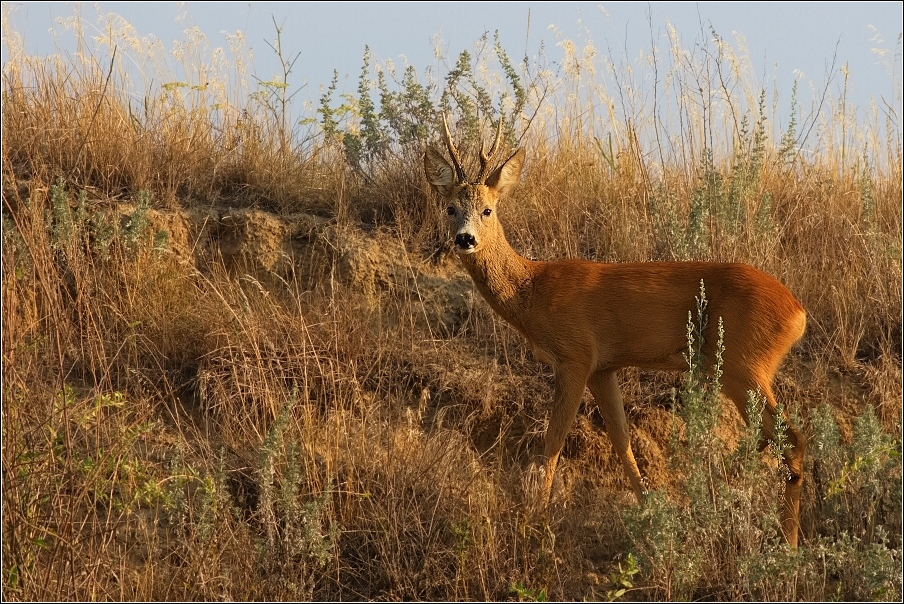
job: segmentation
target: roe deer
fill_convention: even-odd
[[[525,153],[521,148],[492,172],[490,163],[499,150],[501,122],[489,154],[481,147],[479,177],[469,181],[443,115],[443,136],[453,165],[432,147],[427,149],[423,160],[427,180],[444,199],[457,254],[484,298],[496,312],[526,338],[537,360],[552,366],[555,377],[555,398],[551,406],[544,447],[545,467],[542,502],[549,503],[557,461],[580,404],[585,385],[589,387],[605,423],[607,432],[638,498],[645,489],[632,451],[622,398],[616,379],[616,369],[628,366],[666,370],[686,370],[686,319],[694,305],[701,279],[705,282],[710,316],[724,319],[723,393],[734,402],[746,422],[747,391],[758,389],[767,399],[761,423],[765,439],[773,438],[777,407],[770,384],[781,360],[805,331],[806,314],[801,304],[779,281],[751,266],[737,263],[688,262],[602,263],[583,260],[533,261],[520,256],[511,247],[496,216],[497,203],[519,180]],[[789,424],[787,432],[789,446],[783,457],[791,473],[786,485],[782,525],[784,538],[795,548],[798,540],[800,497],[806,441],[799,429]],[[707,358],[714,359],[716,321],[709,321],[703,352]]]

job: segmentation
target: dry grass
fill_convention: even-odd
[[[337,141],[286,126],[277,97],[241,95],[241,64],[208,63],[210,87],[144,86],[121,68],[123,56],[25,57],[6,30],[11,60],[3,66],[3,588],[4,599],[599,599],[617,586],[617,569],[633,546],[623,511],[636,507],[598,416],[581,414],[566,443],[557,498],[548,516],[532,516],[524,488],[541,445],[552,374],[534,363],[518,336],[495,317],[447,252],[418,159],[421,143],[399,148],[360,171],[347,166]],[[871,404],[899,459],[901,415],[901,162],[898,125],[827,108],[807,117],[816,127],[804,152],[789,161],[770,126],[756,143],[759,98],[728,48],[688,60],[677,45],[662,60],[672,75],[667,119],[632,94],[624,79],[643,75],[609,65],[625,88],[609,93],[601,77],[577,70],[546,80],[554,88],[523,140],[529,154],[523,183],[501,209],[512,245],[526,255],[548,258],[583,257],[606,261],[694,258],[747,261],[779,277],[801,299],[810,316],[807,334],[784,366],[776,391],[808,424],[819,406],[828,402],[844,443],[856,441],[858,419]],[[861,488],[879,488],[868,523],[841,524],[867,497],[850,486],[841,507],[826,491],[844,467],[851,486],[865,470],[825,457],[804,497],[802,550],[850,552],[850,565],[819,578],[802,570],[790,582],[780,569],[811,569],[807,557],[776,548],[773,524],[745,548],[766,553],[755,566],[729,551],[712,551],[708,577],[680,593],[660,581],[663,570],[644,568],[625,598],[762,598],[893,597],[896,591],[856,592],[888,556],[901,562],[900,464]],[[626,370],[622,376],[638,462],[653,487],[680,492],[680,477],[669,464],[671,391],[679,376]],[[718,435],[737,443],[737,417],[725,412]],[[700,77],[719,93],[691,103]],[[183,68],[189,75],[203,71],[191,51]],[[735,584],[739,567],[762,583]],[[176,82],[164,71],[144,81]],[[145,47],[148,65],[166,64]],[[713,162],[700,162],[708,139]],[[359,128],[353,115],[341,127]]]

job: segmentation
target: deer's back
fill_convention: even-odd
[[[532,343],[555,358],[591,354],[600,366],[638,366],[669,369],[683,369],[683,353],[687,347],[686,327],[689,311],[696,318],[696,298],[700,293],[701,279],[705,285],[709,325],[704,334],[706,342],[704,352],[711,352],[717,339],[717,324],[720,316],[724,322],[726,361],[775,364],[804,332],[805,314],[801,305],[789,290],[773,277],[749,265],[736,263],[678,262],[623,263],[609,264],[578,260],[534,264],[533,294],[524,331]]]

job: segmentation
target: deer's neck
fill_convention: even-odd
[[[499,315],[522,331],[522,317],[529,307],[532,288],[532,273],[530,261],[516,253],[502,235],[492,244],[483,246],[480,250],[474,253],[460,256],[462,262],[482,295]]]

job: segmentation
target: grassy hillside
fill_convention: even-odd
[[[295,107],[283,80],[249,85],[241,48],[208,57],[197,37],[170,56],[114,22],[74,56],[28,57],[4,21],[4,42],[10,51],[2,81],[3,596],[7,599],[727,599],[901,599],[902,218],[901,82],[880,106],[852,108],[828,86],[805,100],[793,82],[783,88],[796,99],[791,116],[774,115],[778,90],[759,84],[744,59],[719,37],[653,50],[648,61],[627,64],[564,43],[564,61],[516,64],[490,39],[449,60],[449,76],[441,82],[364,63],[359,93],[341,96],[327,86],[318,107]],[[532,510],[530,496],[552,391],[552,371],[536,363],[519,335],[492,314],[450,252],[439,206],[421,172],[424,147],[438,142],[438,111],[448,110],[468,162],[500,114],[505,117],[507,145],[528,150],[522,183],[500,208],[511,244],[525,256],[549,259],[579,257],[609,262],[689,259],[748,262],[780,278],[808,309],[808,331],[780,370],[775,391],[810,438],[799,550],[780,544],[781,441],[760,454],[733,406],[680,375],[627,369],[620,375],[638,461],[652,491],[637,504],[596,411],[585,404],[568,438],[549,514]]]

